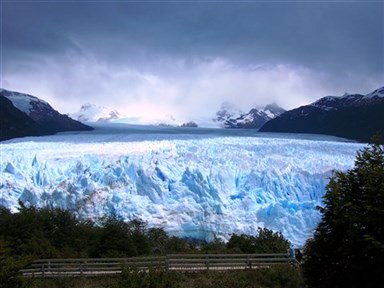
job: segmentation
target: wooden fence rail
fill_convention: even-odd
[[[109,258],[94,258],[72,259],[42,259],[33,261],[29,266],[24,269],[20,270],[21,274],[26,277],[61,277],[90,276],[96,276],[121,273],[124,267],[130,267],[142,270],[157,269],[168,271],[194,271],[213,270],[220,271],[234,269],[249,269],[285,263],[296,263],[295,259],[291,258],[285,253],[275,254],[172,254],[164,256],[154,257]]]

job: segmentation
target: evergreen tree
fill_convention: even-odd
[[[336,172],[329,182],[324,199],[324,207],[320,209],[322,219],[315,232],[314,238],[308,241],[305,248],[304,271],[309,287],[382,287],[384,278],[384,146],[377,144],[372,144],[358,153],[354,168],[346,172]]]

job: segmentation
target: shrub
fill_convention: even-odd
[[[310,287],[378,287],[376,283],[383,283],[384,277],[383,269],[384,263],[384,146],[376,144],[372,144],[358,153],[354,168],[346,172],[336,172],[329,182],[324,199],[324,207],[320,209],[322,219],[317,228],[313,238],[307,242],[304,252],[306,258],[304,262],[304,271],[307,282]]]
[[[284,253],[288,250],[290,245],[289,241],[284,238],[280,232],[274,232],[271,230],[266,228],[262,228],[258,227],[258,236],[252,236],[243,234],[239,235],[233,234],[227,244],[227,249],[240,249],[241,252],[246,253]]]

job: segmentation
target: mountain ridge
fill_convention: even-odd
[[[40,126],[27,115],[23,112],[16,108],[10,100],[4,96],[0,95],[0,105],[1,109],[0,124],[0,141],[28,135],[29,136],[40,136],[44,133],[40,130]]]
[[[268,104],[263,108],[254,108],[250,109],[250,111],[246,113],[238,109],[232,107],[227,103],[223,103],[219,111],[216,112],[216,117],[213,121],[220,122],[223,128],[238,128],[253,129],[257,129],[261,128],[263,124],[285,112],[286,111],[275,103]]]
[[[89,102],[87,102],[81,106],[79,111],[68,115],[70,116],[70,117],[78,121],[87,122],[98,122],[109,121],[121,118],[122,116],[117,110],[106,108],[108,107],[100,106],[96,105]]]
[[[1,125],[1,136],[0,140],[7,140],[15,137],[36,136],[54,134],[58,132],[71,131],[76,131],[93,130],[93,128],[73,119],[66,115],[60,114],[57,110],[53,109],[49,103],[37,97],[31,95],[4,89],[0,89],[0,95],[2,98],[2,106],[0,118],[3,123],[7,122],[7,125]],[[25,123],[27,127],[20,126],[19,123]]]
[[[365,95],[359,94],[345,94],[339,97],[335,96],[326,96],[308,105],[301,106],[297,108],[287,111],[274,119],[267,122],[260,128],[260,132],[310,133],[331,135],[355,140],[363,142],[369,142],[372,136],[378,133],[383,135],[384,127],[384,86]]]

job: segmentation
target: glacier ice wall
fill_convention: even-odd
[[[162,140],[143,140],[121,139],[117,136],[113,141],[75,142],[81,136],[71,135],[62,138],[42,137],[40,141],[13,141],[1,143],[1,176],[0,180],[1,204],[15,211],[19,200],[30,205],[61,207],[73,211],[82,217],[95,219],[106,214],[115,213],[127,219],[138,217],[149,222],[149,226],[160,226],[173,235],[211,239],[215,235],[227,240],[231,233],[254,234],[259,226],[279,231],[295,245],[302,245],[312,233],[320,218],[315,206],[320,204],[333,169],[344,170],[352,167],[357,149],[361,148],[362,144],[331,141],[262,137],[204,137]]]

